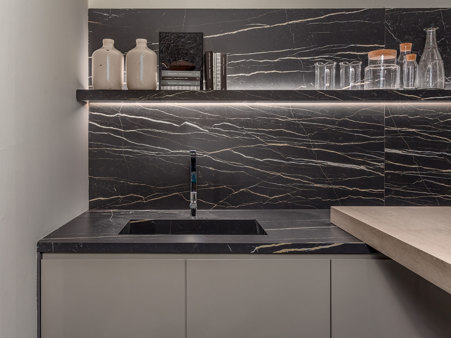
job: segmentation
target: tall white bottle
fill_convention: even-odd
[[[114,40],[110,39],[103,39],[103,46],[92,54],[92,83],[94,89],[122,89],[124,81],[124,58],[122,53],[118,50],[114,48]]]
[[[153,90],[157,88],[157,57],[156,53],[147,47],[147,39],[136,39],[136,47],[129,51],[126,56],[127,84],[127,88],[131,90]]]

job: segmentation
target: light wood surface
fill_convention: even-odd
[[[451,207],[331,207],[331,222],[417,274],[451,294]]]

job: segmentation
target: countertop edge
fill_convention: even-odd
[[[250,243],[89,243],[44,241],[42,240],[37,243],[37,252],[42,254],[57,253],[110,253],[114,254],[118,253],[179,254],[243,254],[256,255],[260,254],[267,255],[282,255],[335,254],[377,254],[378,252],[368,245],[362,242],[350,243],[339,243],[335,242],[331,243],[266,243],[262,244]]]

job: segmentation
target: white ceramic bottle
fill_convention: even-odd
[[[122,53],[118,50],[114,48],[114,40],[110,39],[103,39],[103,46],[92,54],[92,83],[94,89],[122,89],[124,78],[124,58]]]
[[[133,90],[153,90],[157,88],[157,57],[156,53],[147,47],[147,39],[136,39],[136,47],[129,51],[126,56],[127,84],[128,89]]]

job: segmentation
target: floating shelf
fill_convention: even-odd
[[[413,90],[409,91],[391,90],[330,90],[326,91],[314,90],[238,90],[216,91],[194,91],[140,90],[86,90],[78,89],[76,95],[79,102],[178,102],[180,101],[191,102],[291,102],[358,101],[451,101],[451,90]]]

